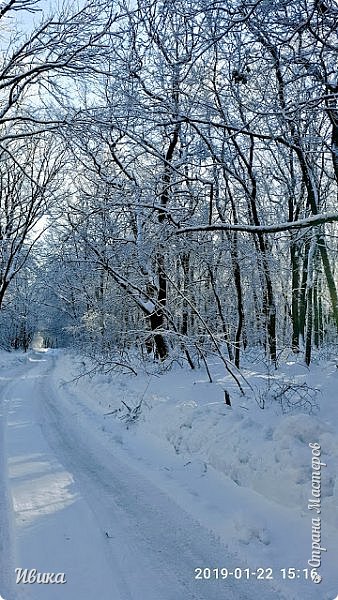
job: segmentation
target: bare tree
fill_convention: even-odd
[[[59,147],[51,141],[49,134],[41,134],[38,139],[35,135],[29,140],[17,140],[7,143],[7,147],[0,152],[0,300],[0,308],[8,287],[16,275],[25,264],[34,246],[47,225],[46,219],[51,208],[59,199],[60,171],[63,165],[63,157]]]

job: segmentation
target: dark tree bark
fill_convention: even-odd
[[[308,270],[308,258],[310,247],[310,242],[308,238],[305,243],[304,249],[303,264],[301,284],[299,296],[299,335],[304,343],[305,337],[305,325],[306,321],[307,301],[307,292]]]
[[[290,252],[291,256],[292,286],[292,309],[291,313],[292,321],[292,348],[293,352],[298,353],[299,351],[300,322],[299,307],[300,309],[300,276],[299,261],[298,248],[296,244],[292,243],[291,244]]]
[[[313,288],[312,286],[308,289],[307,300],[307,325],[306,329],[305,352],[305,363],[309,366],[311,361],[312,347],[312,343],[313,321]]]

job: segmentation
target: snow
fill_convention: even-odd
[[[338,456],[337,409],[336,395],[338,372],[334,361],[323,361],[308,368],[290,359],[274,374],[277,379],[307,384],[319,390],[313,414],[298,412],[283,413],[279,404],[269,402],[265,410],[260,409],[252,394],[240,399],[232,382],[215,362],[212,366],[214,383],[210,384],[203,370],[189,371],[175,367],[157,377],[140,371],[136,377],[113,374],[76,377],[92,367],[89,360],[59,351],[31,353],[26,359],[21,355],[0,355],[0,366],[6,367],[7,379],[2,381],[2,396],[7,407],[6,449],[9,468],[9,487],[13,500],[14,517],[6,504],[1,504],[0,521],[8,521],[8,543],[13,545],[12,557],[0,579],[0,592],[6,599],[46,597],[46,586],[21,584],[11,588],[8,575],[13,565],[45,572],[66,572],[67,585],[48,585],[48,598],[101,598],[162,600],[221,599],[226,588],[228,598],[285,598],[298,600],[333,599],[337,592],[335,577],[335,551],[338,533],[336,464]],[[327,464],[322,473],[322,545],[326,548],[319,571],[324,580],[318,585],[303,578],[288,581],[282,580],[280,569],[292,567],[304,570],[311,555],[311,512],[307,507],[311,492],[311,441],[321,444],[321,460]],[[271,567],[275,578],[271,581],[240,580],[212,581],[195,581],[193,575],[196,567],[257,569]],[[267,387],[271,378],[262,364],[248,364],[244,372],[254,389]],[[121,399],[132,409],[142,401],[139,417],[133,422]],[[225,406],[223,399],[224,386],[230,391],[232,407]]]
[[[106,585],[102,583],[102,569],[107,571],[107,578],[111,594],[116,588],[108,564],[105,570],[105,554],[101,537],[98,532],[91,511],[81,497],[71,474],[58,461],[50,449],[42,433],[39,423],[39,387],[47,362],[46,358],[33,358],[29,369],[20,370],[6,389],[6,394],[11,406],[7,419],[7,455],[9,467],[9,483],[12,494],[15,517],[16,545],[16,568],[31,569],[35,568],[40,572],[65,572],[67,577],[67,585],[48,585],[48,599],[52,600],[60,598],[93,597],[97,594],[107,600],[111,598]],[[35,599],[46,598],[46,590],[43,585],[20,584],[16,586],[16,596],[12,590],[7,600],[14,598]]]
[[[317,226],[325,223],[336,222],[338,221],[338,212],[329,212],[325,214],[317,214],[291,222],[290,221],[277,223],[270,225],[262,225],[258,226],[246,224],[232,224],[216,223],[212,225],[200,225],[185,227],[177,230],[175,234],[180,235],[189,232],[227,231],[237,231],[251,233],[255,233],[259,232],[266,233],[274,233]]]

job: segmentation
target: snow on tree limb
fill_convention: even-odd
[[[256,226],[241,224],[231,224],[219,223],[211,225],[185,227],[176,231],[178,235],[190,232],[236,231],[255,234],[258,233],[275,233],[297,229],[302,229],[316,226],[327,223],[338,221],[338,213],[329,213],[325,214],[321,214],[309,217],[292,222],[286,222],[273,225],[268,225]]]

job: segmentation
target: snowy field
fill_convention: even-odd
[[[336,467],[338,455],[337,408],[338,371],[335,360],[319,360],[308,369],[290,356],[276,372],[268,372],[262,361],[249,359],[244,368],[246,396],[242,396],[220,365],[210,364],[213,383],[209,383],[205,370],[189,371],[176,366],[157,376],[140,369],[137,375],[106,374],[78,377],[93,368],[89,360],[61,351],[32,351],[27,354],[0,354],[1,415],[0,426],[2,491],[0,497],[1,553],[0,594],[7,600],[73,599],[132,600],[244,600],[248,599],[333,600],[338,592],[335,563],[338,535]],[[321,526],[322,562],[318,569],[322,582],[315,584],[310,576],[312,510],[307,507],[311,496],[312,452],[309,444],[320,444],[322,466],[321,477]],[[15,583],[14,568],[35,569],[39,572],[66,573],[67,584],[51,585]],[[224,404],[224,388],[230,392],[232,407]]]

